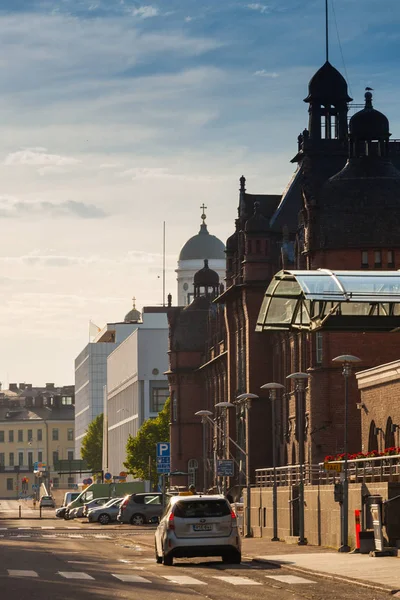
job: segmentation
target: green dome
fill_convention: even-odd
[[[225,247],[222,241],[215,236],[210,234],[207,229],[207,225],[203,223],[198,234],[192,237],[185,243],[180,252],[179,257],[179,261],[198,259],[202,260],[207,259],[216,259],[225,260]]]

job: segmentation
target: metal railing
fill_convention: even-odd
[[[400,455],[388,455],[386,456],[372,457],[348,460],[348,475],[349,483],[360,483],[394,481],[400,481]],[[329,469],[326,468],[326,463],[312,464],[304,464],[304,483],[307,485],[327,485],[335,483],[340,480],[340,473],[343,469],[344,461],[329,461]],[[278,486],[289,486],[298,485],[300,481],[300,465],[290,465],[276,468],[276,480]],[[255,485],[258,487],[272,487],[274,480],[274,468],[263,468],[256,470],[256,478]]]

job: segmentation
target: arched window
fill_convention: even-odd
[[[377,435],[375,422],[376,421],[372,420],[370,426],[369,434],[368,447],[368,451],[372,451],[374,450],[378,451],[378,435]]]
[[[387,420],[385,432],[385,448],[389,448],[395,446],[395,438],[393,428],[393,423],[391,417],[389,416]]]

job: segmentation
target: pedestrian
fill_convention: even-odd
[[[193,495],[197,495],[197,493],[196,488],[194,484],[191,484],[189,487],[189,492]]]

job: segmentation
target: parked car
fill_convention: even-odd
[[[129,523],[133,525],[142,525],[150,522],[154,519],[161,516],[163,510],[162,493],[138,493],[136,494],[128,495],[123,499],[117,519],[121,523]]]
[[[89,522],[98,522],[104,525],[117,520],[117,517],[119,510],[120,505],[124,498],[112,498],[109,502],[102,506],[88,511],[88,518]]]
[[[171,566],[174,558],[193,557],[221,556],[223,562],[237,564],[241,563],[241,539],[238,531],[236,515],[226,498],[221,495],[199,495],[195,496],[172,496],[155,532],[155,550],[156,562]]]
[[[65,510],[66,512],[66,507],[64,506],[57,508],[55,512],[55,516],[58,518],[64,518]]]
[[[69,510],[68,513],[69,519],[82,518],[87,516],[88,510],[99,507],[109,502],[110,498],[106,497],[107,498],[98,498],[91,501],[85,504],[74,508]]]
[[[40,507],[46,507],[55,508],[55,501],[53,497],[48,495],[46,496],[42,496],[40,499]]]

